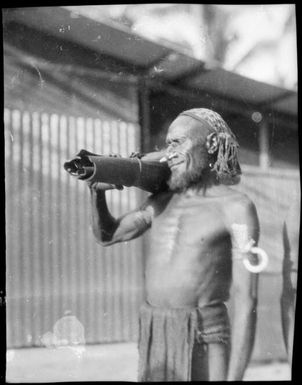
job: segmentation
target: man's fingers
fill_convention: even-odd
[[[108,155],[110,156],[108,157],[122,157],[120,154],[112,153]]]
[[[121,185],[117,185],[101,182],[90,182],[88,181],[87,183],[89,187],[90,188],[96,191],[101,190],[99,191],[104,191],[114,189],[123,190],[124,187]]]

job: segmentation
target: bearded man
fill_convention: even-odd
[[[238,144],[234,135],[219,114],[207,109],[193,109],[182,113],[173,121],[168,130],[164,161],[168,162],[171,172],[167,190],[150,195],[141,207],[118,218],[112,218],[106,203],[105,190],[113,187],[102,183],[90,184],[94,236],[103,246],[128,241],[150,230],[150,245],[146,260],[145,271],[146,301],[140,310],[139,327],[139,381],[205,381],[242,380],[252,349],[255,331],[257,294],[257,274],[250,274],[241,261],[249,256],[248,244],[258,243],[259,227],[255,206],[247,196],[232,189],[228,185],[239,181],[240,168],[237,157]],[[226,303],[229,299],[231,284],[233,284],[235,310],[231,333]]]

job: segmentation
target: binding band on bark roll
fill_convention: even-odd
[[[91,153],[85,150],[81,150],[72,160],[64,164],[64,169],[70,174],[82,180],[93,183],[100,182],[129,187],[137,187],[143,190],[153,193],[166,190],[167,188],[167,181],[170,175],[170,169],[166,163],[160,163],[159,160],[162,157],[162,153],[151,153],[141,157],[132,157],[127,158],[121,157],[107,156]]]

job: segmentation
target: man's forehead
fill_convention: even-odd
[[[170,137],[180,136],[185,137],[190,137],[203,136],[208,134],[214,130],[209,129],[209,125],[206,122],[204,123],[187,116],[179,116],[172,122],[168,129],[167,138]]]

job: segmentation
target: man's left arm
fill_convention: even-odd
[[[234,315],[232,323],[231,352],[228,375],[228,381],[241,381],[249,361],[252,351],[255,337],[257,313],[257,299],[258,275],[247,270],[243,263],[244,258],[257,262],[257,257],[244,249],[248,244],[256,246],[259,238],[259,222],[255,206],[245,195],[243,198],[237,201],[231,212],[230,222],[233,247],[232,290],[234,309]]]

